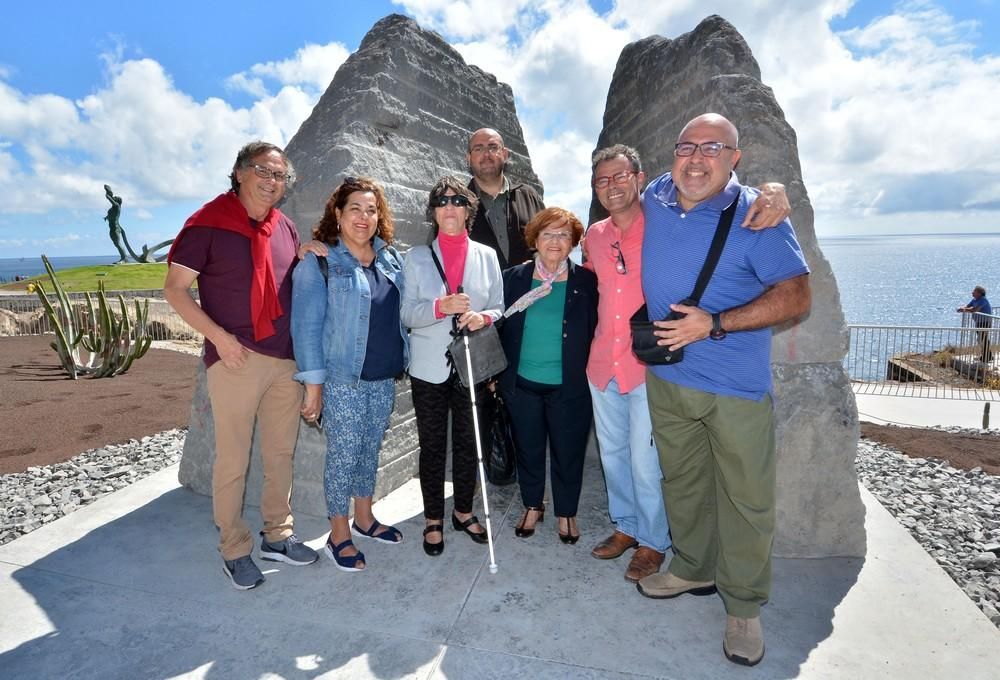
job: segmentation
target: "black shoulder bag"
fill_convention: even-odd
[[[458,374],[460,380],[465,387],[487,380],[502,372],[507,366],[507,360],[495,325],[491,323],[476,331],[458,330],[456,317],[452,316],[453,331],[454,338],[449,344],[446,352],[451,366]],[[444,284],[446,292],[451,293],[443,268],[432,246],[429,246],[432,258]],[[472,375],[470,380],[466,355],[465,336],[468,340],[468,353],[471,357]],[[458,292],[463,292],[460,285]]]
[[[657,345],[659,338],[653,333],[657,329],[648,317],[647,305],[644,304],[630,319],[633,352],[640,361],[648,365],[660,365],[677,363],[683,359],[683,348],[672,351],[666,346]],[[709,251],[691,295],[679,303],[688,306],[698,306],[701,297],[718,263],[734,218],[738,201],[738,196],[721,214]],[[683,318],[685,314],[672,311],[662,320],[668,321]]]

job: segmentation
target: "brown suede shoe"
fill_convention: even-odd
[[[629,565],[624,575],[625,580],[635,583],[649,575],[658,572],[664,560],[665,555],[651,548],[644,546],[640,546],[635,552]]]
[[[642,579],[636,584],[638,590],[642,595],[655,599],[670,599],[685,593],[699,596],[712,594],[716,592],[716,587],[713,581],[699,582],[686,580],[676,576],[668,571],[661,573],[654,573]]]
[[[753,666],[760,662],[764,654],[764,645],[762,629],[759,616],[752,618],[742,618],[728,615],[723,644],[724,652],[727,659],[740,665]]]
[[[591,552],[592,556],[598,559],[614,559],[620,557],[625,551],[638,545],[635,539],[621,532],[616,530],[613,534],[599,543]]]

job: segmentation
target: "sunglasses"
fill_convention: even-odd
[[[431,200],[431,205],[436,208],[445,207],[449,202],[456,207],[469,207],[469,201],[466,196],[459,194],[449,195],[441,194]]]
[[[613,256],[616,261],[616,270],[619,274],[623,275],[627,274],[627,270],[624,257],[621,249],[620,242],[616,242],[611,245]]]

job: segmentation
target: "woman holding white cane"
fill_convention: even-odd
[[[469,239],[468,235],[478,206],[477,197],[459,179],[448,176],[440,179],[430,191],[426,216],[434,228],[435,238],[429,246],[415,246],[408,252],[404,273],[406,282],[401,310],[402,322],[410,328],[410,375],[420,448],[419,473],[424,505],[425,523],[423,549],[430,556],[440,555],[444,548],[444,490],[448,420],[451,413],[452,475],[454,490],[453,528],[465,533],[476,543],[487,543],[486,531],[472,512],[477,466],[474,427],[469,389],[463,386],[446,355],[455,317],[459,329],[478,330],[499,319],[503,308],[503,292],[500,268],[495,250]],[[482,403],[483,383],[476,386],[477,402]]]

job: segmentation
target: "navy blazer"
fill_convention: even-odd
[[[596,274],[570,261],[569,264],[563,322],[562,353],[562,366],[564,395],[590,394],[586,370],[591,344],[597,324],[598,294]],[[525,319],[528,309],[504,319],[499,328],[502,342],[508,361],[508,368],[500,375],[499,384],[508,401],[513,393],[521,351]],[[508,269],[503,272],[504,302],[507,308],[530,289],[535,267],[534,260]]]

